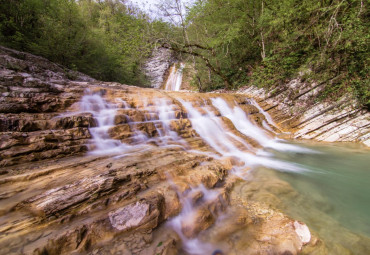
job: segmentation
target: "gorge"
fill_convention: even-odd
[[[68,70],[41,57],[0,47],[1,80],[0,119],[0,174],[0,254],[366,254],[370,249],[368,206],[369,202],[369,176],[367,165],[370,151],[364,146],[369,143],[368,113],[359,115],[344,114],[343,118],[328,119],[328,123],[346,130],[361,117],[361,125],[356,129],[348,131],[349,138],[365,143],[344,147],[292,139],[301,131],[296,126],[301,116],[291,116],[271,103],[268,98],[253,97],[252,88],[245,93],[204,93],[170,91],[180,89],[179,74],[170,74],[168,90],[134,87],[111,82],[101,82],[75,71]],[[322,120],[319,129],[324,127]]]

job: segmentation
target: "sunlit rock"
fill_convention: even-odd
[[[149,214],[149,205],[144,203],[137,202],[134,204],[132,204],[109,213],[109,218],[111,223],[113,227],[121,231],[137,227],[141,224],[146,215]]]
[[[294,222],[294,227],[297,234],[301,240],[303,244],[306,244],[310,242],[311,238],[311,234],[308,227],[303,222],[303,224],[297,221]]]
[[[194,211],[194,213],[189,214],[182,222],[182,229],[181,229],[184,235],[189,238],[195,237],[200,231],[207,229],[214,223],[215,219],[211,212],[206,208],[201,208],[199,209]]]

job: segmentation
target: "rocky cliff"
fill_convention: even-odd
[[[1,143],[0,148],[1,152],[0,165],[4,166],[34,160],[59,157],[76,153],[86,151],[86,141],[91,138],[87,128],[95,123],[90,114],[83,114],[79,116],[62,116],[61,114],[78,101],[90,82],[94,82],[94,79],[80,73],[69,70],[40,57],[0,47],[0,89],[1,93],[0,104],[0,121]]]
[[[255,86],[243,87],[237,92],[257,99],[258,103],[268,112],[274,116],[280,126],[288,130],[292,131],[292,138],[299,139],[311,139],[319,141],[332,142],[358,142],[370,147],[370,112],[359,105],[355,98],[349,95],[341,97],[336,101],[317,101],[323,91],[322,83],[310,83],[302,81],[300,77],[291,81],[287,84],[270,91]]]
[[[157,48],[159,49],[155,49],[152,53],[152,55],[146,62],[144,68],[146,74],[149,79],[151,87],[155,88],[159,88],[163,85],[164,81],[164,78],[168,72],[170,67],[175,61],[175,59],[171,50],[163,48]]]

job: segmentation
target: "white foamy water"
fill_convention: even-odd
[[[278,129],[279,129],[276,124],[273,120],[271,116],[266,112],[262,109],[262,108],[255,100],[251,98],[250,100],[249,98],[250,103],[258,109],[260,113],[262,113],[266,119],[268,123],[269,124],[273,126]]]
[[[143,102],[142,109],[135,110],[154,111],[148,116],[154,116],[149,118],[145,117],[144,122],[133,122],[127,115],[126,118],[132,134],[130,138],[133,145],[123,143],[119,140],[112,139],[108,132],[114,125],[114,121],[118,108],[134,110],[128,103],[121,99],[116,99],[117,104],[108,103],[98,94],[92,95],[85,95],[80,102],[80,107],[82,111],[92,113],[97,122],[97,126],[90,129],[95,149],[89,153],[96,154],[112,154],[125,152],[136,144],[136,146],[154,142],[163,147],[168,146],[178,146],[184,149],[188,148],[187,144],[176,132],[171,129],[171,121],[176,120],[176,109],[179,110],[170,100],[163,98],[158,98],[154,100],[150,109],[147,102]],[[186,108],[193,127],[202,138],[218,153],[223,156],[231,156],[236,157],[244,164],[243,167],[249,166],[260,165],[277,169],[284,171],[291,171],[298,172],[305,170],[297,165],[293,165],[286,162],[274,160],[261,153],[254,155],[249,152],[255,149],[243,139],[225,128],[222,120],[206,107],[204,107],[205,114],[203,115],[193,107],[191,103],[178,99],[182,104]],[[212,103],[220,112],[224,116],[231,120],[236,129],[241,133],[252,138],[266,148],[272,148],[276,150],[303,152],[307,152],[310,150],[292,145],[279,142],[280,141],[270,136],[262,129],[250,121],[245,113],[241,108],[236,106],[232,109],[222,98],[213,98]],[[152,122],[157,131],[156,137],[151,137],[141,129],[137,128],[139,124],[148,124]]]
[[[160,128],[158,124],[157,123],[156,127],[162,142],[167,145],[172,142],[176,142],[185,145],[186,143],[175,131],[171,130],[171,126],[170,125],[172,120],[176,120],[176,116],[175,115],[176,109],[172,102],[167,99],[163,98],[159,98],[155,100],[155,102],[156,108],[158,112],[158,118],[160,122]]]
[[[173,218],[168,222],[168,226],[175,230],[181,239],[182,240],[183,248],[187,253],[195,255],[212,254],[215,249],[213,245],[204,242],[195,237],[193,238],[188,238],[183,232],[183,226],[191,226],[197,223],[194,222],[196,213],[200,206],[209,203],[211,203],[217,199],[220,194],[217,190],[207,190],[202,184],[197,187],[191,188],[183,193],[177,192],[179,198],[182,205],[182,210],[179,215]],[[201,203],[197,202],[195,206],[194,195],[200,192],[202,193]]]
[[[269,135],[261,128],[248,119],[247,115],[240,107],[236,106],[233,108],[230,107],[226,101],[221,98],[212,98],[212,103],[220,112],[224,116],[231,120],[236,129],[243,134],[257,141],[262,147],[267,148],[271,148],[275,150],[284,151],[288,151],[306,153],[312,153],[315,151],[290,144],[285,144],[284,140],[275,138]],[[259,108],[260,111],[265,117],[268,116],[267,120],[270,119],[269,123],[273,123],[272,119],[260,106]],[[268,125],[269,124],[265,123],[266,129],[267,129]],[[254,104],[258,105],[255,101]]]
[[[181,87],[182,82],[183,70],[185,66],[183,63],[181,63],[179,69],[178,67],[177,69],[175,64],[172,68],[171,66],[171,71],[166,83],[165,88],[165,90],[175,91],[179,91]]]
[[[122,143],[118,140],[112,139],[107,131],[114,126],[114,120],[116,113],[116,106],[107,102],[98,94],[91,95],[86,95],[81,99],[80,106],[81,111],[88,112],[92,114],[97,123],[97,127],[90,127],[89,130],[92,136],[95,148],[95,149],[89,153],[96,154],[112,154],[121,152],[127,150],[130,146]]]
[[[307,171],[308,170],[296,164],[294,164],[254,155],[248,152],[251,146],[237,136],[226,130],[223,126],[221,120],[205,107],[202,109],[207,113],[203,115],[194,108],[190,102],[186,102],[182,99],[178,99],[187,111],[188,115],[193,127],[200,136],[203,139],[216,151],[223,156],[237,157],[243,164],[239,169],[260,165],[282,171],[301,172]],[[253,124],[249,121],[248,121],[253,129],[254,135],[261,135],[262,131],[255,128]],[[224,113],[228,113],[231,108],[223,108]],[[239,128],[243,128],[239,121],[235,121]],[[241,117],[243,122],[243,115],[235,115]],[[262,137],[263,141],[265,141],[266,137]],[[238,108],[236,113],[239,113]],[[246,119],[245,114],[244,115],[244,119]]]
[[[96,127],[88,128],[93,138],[94,149],[89,152],[91,154],[102,155],[122,153],[126,153],[130,150],[137,148],[148,143],[153,142],[162,147],[180,147],[185,149],[188,145],[176,132],[171,129],[171,121],[176,120],[176,108],[172,101],[164,98],[157,98],[149,105],[146,98],[144,98],[140,108],[135,109],[123,99],[119,98],[115,100],[115,104],[107,102],[101,95],[97,94],[84,95],[79,104],[80,112],[87,112],[91,113],[96,121]],[[133,121],[129,115],[122,113],[120,114],[126,117],[126,123],[130,129],[131,135],[127,141],[131,144],[121,142],[120,140],[112,139],[109,134],[109,130],[115,126],[114,122],[118,109],[124,109],[130,111],[144,111],[145,121]],[[158,134],[152,137],[143,130],[143,125],[154,125]]]

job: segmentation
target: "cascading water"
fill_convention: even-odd
[[[182,82],[183,70],[185,66],[183,63],[181,63],[179,68],[176,68],[176,64],[171,67],[171,71],[169,76],[165,85],[165,90],[175,91],[179,91],[181,87]]]
[[[89,129],[92,136],[95,148],[89,153],[96,154],[112,154],[121,152],[129,148],[129,146],[122,143],[118,140],[111,139],[108,130],[114,126],[114,118],[117,110],[116,106],[107,102],[98,94],[93,94],[91,95],[85,95],[81,100],[80,105],[80,109],[84,112],[88,112],[92,114],[95,119],[97,123],[97,127],[90,127]]]
[[[194,215],[196,211],[200,205],[205,205],[213,202],[218,199],[219,192],[215,190],[207,190],[202,184],[197,187],[191,188],[183,193],[177,192],[181,203],[183,207],[179,215],[173,218],[168,222],[168,226],[172,227],[180,237],[183,243],[183,249],[190,254],[194,255],[211,254],[215,251],[215,247],[213,245],[203,242],[197,238],[188,238],[183,232],[183,225],[185,221],[189,225],[194,225]],[[194,205],[194,195],[200,192],[202,193],[201,204],[199,200],[197,203],[199,205]]]
[[[283,171],[301,172],[308,171],[305,169],[298,165],[254,155],[246,151],[251,147],[245,142],[240,140],[240,138],[230,132],[226,131],[221,122],[210,110],[203,108],[206,113],[204,116],[192,106],[192,104],[181,99],[177,99],[182,103],[183,107],[187,110],[189,119],[190,119],[193,127],[201,137],[203,139],[216,151],[223,156],[237,157],[243,164],[243,166],[238,168],[236,173],[240,176],[245,173],[238,171],[247,167],[251,167],[257,165],[261,165]],[[235,145],[236,142],[241,142],[241,148]],[[261,131],[254,129],[254,132],[261,133]],[[240,122],[235,122],[236,125],[240,125]],[[239,115],[231,115],[235,117]],[[263,139],[267,139],[264,136]]]
[[[163,143],[164,142],[167,146],[171,141],[174,142],[180,143],[184,145],[186,144],[176,132],[172,130],[171,129],[170,125],[171,121],[176,119],[174,106],[171,101],[169,101],[163,98],[158,98],[160,99],[156,99],[155,104],[158,111],[158,117],[160,121],[162,128],[160,129],[157,124],[157,129]]]
[[[253,98],[249,99],[250,103],[258,109],[260,113],[262,113],[266,119],[268,123],[269,124],[273,126],[278,129],[279,129],[276,124],[268,113],[264,111],[260,105],[253,99],[251,99]]]
[[[179,119],[175,111],[181,111],[181,107],[171,103],[174,101],[163,98],[154,98],[150,104],[145,98],[136,108],[132,108],[125,100],[117,99],[117,104],[108,103],[98,94],[87,95],[82,98],[80,106],[83,111],[92,113],[97,122],[97,127],[90,129],[96,149],[90,153],[98,154],[121,153],[141,145],[153,142],[162,147],[179,146],[186,150],[188,145],[171,127],[171,122]],[[280,143],[262,129],[251,122],[241,108],[236,106],[232,109],[222,98],[211,98],[212,105],[207,105],[207,101],[203,101],[202,113],[195,108],[191,102],[187,102],[180,98],[176,98],[186,111],[193,128],[198,134],[218,155],[217,157],[232,157],[238,159],[241,164],[234,168],[234,174],[245,179],[249,174],[246,169],[259,165],[283,171],[300,172],[307,170],[299,165],[266,157],[244,139],[233,131],[227,129],[223,120],[214,113],[212,109],[216,108],[222,116],[228,118],[235,127],[238,132],[255,140],[263,147],[272,148],[276,150],[289,150],[305,152],[309,151],[299,147]],[[209,243],[205,243],[196,237],[188,238],[183,231],[183,223],[192,225],[197,211],[203,206],[207,206],[219,197],[219,192],[214,190],[208,190],[202,184],[197,187],[193,187],[182,193],[177,192],[183,207],[181,213],[170,220],[168,224],[178,235],[182,241],[184,251],[190,254],[211,254],[218,248]],[[114,119],[118,111],[122,112],[137,111],[145,111],[145,119],[141,121],[133,121],[129,115],[124,115],[132,133],[131,141],[136,145],[122,143],[121,141],[110,138],[108,130],[114,126]],[[155,138],[150,136],[137,127],[143,124],[153,124],[157,130]],[[203,197],[195,203],[193,194],[201,192]],[[187,150],[191,152],[199,153],[199,151]]]
[[[314,153],[314,151],[301,147],[288,144],[284,144],[282,139],[278,139],[267,135],[265,131],[254,124],[249,120],[245,112],[239,107],[230,108],[226,101],[221,98],[212,98],[212,103],[220,112],[224,116],[231,120],[236,129],[243,134],[255,140],[262,146],[265,148],[271,148],[275,150],[284,151],[288,151],[306,153]],[[267,113],[263,111],[261,107],[258,107],[265,117],[267,116],[267,120],[271,119],[269,122],[273,123],[272,119]],[[255,102],[256,106],[258,104]]]
[[[84,95],[80,102],[80,110],[83,112],[87,112],[91,113],[97,122],[97,126],[89,128],[91,134],[93,139],[94,148],[89,152],[92,154],[115,154],[125,152],[130,149],[152,142],[153,142],[161,146],[180,146],[185,148],[187,145],[185,141],[174,131],[170,127],[171,121],[176,120],[175,112],[176,110],[172,103],[173,102],[163,98],[154,99],[154,110],[148,106],[148,102],[143,102],[142,109],[131,108],[129,104],[120,98],[116,99],[116,104],[109,103],[103,99],[100,94]],[[147,115],[144,121],[133,121],[127,114],[125,115],[127,124],[130,128],[131,134],[131,144],[123,143],[119,140],[112,139],[109,134],[109,130],[114,127],[114,120],[118,110],[120,109],[138,111],[140,110],[147,111]],[[157,137],[151,137],[146,133],[138,128],[138,125],[147,125],[152,124],[156,127],[157,133]]]

